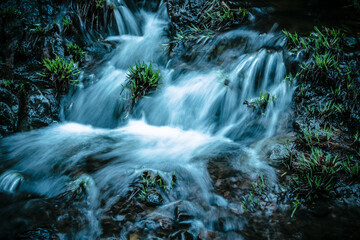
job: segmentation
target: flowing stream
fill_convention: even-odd
[[[109,41],[117,42],[117,46],[93,77],[94,84],[79,89],[63,101],[63,120],[49,127],[11,136],[1,141],[2,173],[0,177],[0,190],[9,193],[30,193],[46,199],[54,198],[66,191],[74,184],[85,181],[87,194],[86,204],[76,207],[84,216],[80,227],[67,234],[61,235],[63,239],[99,239],[107,231],[102,227],[101,220],[114,203],[128,194],[129,186],[145,171],[159,173],[168,183],[174,170],[177,177],[176,187],[163,197],[164,202],[154,210],[143,213],[147,219],[155,219],[165,215],[168,210],[181,203],[193,217],[189,224],[189,231],[195,234],[205,229],[231,232],[236,235],[228,235],[229,239],[241,238],[241,230],[248,220],[242,217],[236,218],[226,214],[231,204],[214,191],[214,182],[209,173],[211,166],[221,159],[226,159],[226,167],[255,179],[262,175],[276,184],[275,171],[259,155],[262,142],[282,132],[289,113],[293,90],[285,80],[286,72],[282,47],[284,39],[277,33],[261,34],[254,30],[243,27],[201,41],[202,52],[197,58],[198,65],[191,69],[168,60],[166,46],[169,40],[166,36],[169,21],[164,3],[156,13],[141,11],[134,15],[124,4],[115,14],[120,35],[108,37]],[[125,118],[124,111],[129,92],[123,88],[129,66],[140,60],[159,69],[162,76],[161,84],[155,92],[139,101],[131,115]],[[207,60],[210,53],[205,49],[211,49],[223,40],[242,42],[236,50],[223,51],[217,57],[217,62]],[[259,98],[260,93],[268,92],[275,98],[261,115],[243,103]],[[7,217],[15,211],[18,219],[30,209],[39,207],[33,200],[27,200],[1,211]],[[131,228],[125,224],[121,227],[120,239],[126,239]],[[68,217],[67,213],[61,215],[57,220]],[[218,219],[225,219],[219,228]]]

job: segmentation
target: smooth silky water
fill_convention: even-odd
[[[191,223],[190,231],[199,232],[203,229],[214,229],[218,218],[226,218],[223,231],[240,232],[247,220],[242,218],[227,217],[225,213],[229,203],[222,197],[214,192],[213,182],[208,171],[208,162],[226,156],[230,168],[250,176],[255,180],[262,174],[273,183],[277,181],[274,170],[259,156],[258,149],[262,142],[282,132],[284,124],[288,117],[293,90],[285,80],[286,71],[282,46],[285,40],[277,33],[262,34],[244,27],[220,35],[209,40],[202,46],[205,53],[198,56],[198,61],[205,63],[193,70],[187,70],[167,59],[166,43],[170,40],[165,36],[169,22],[164,3],[156,13],[141,11],[135,16],[124,6],[115,12],[120,35],[107,38],[117,43],[117,47],[110,55],[109,60],[100,67],[94,78],[94,83],[86,87],[81,87],[63,100],[62,121],[49,127],[24,133],[19,133],[1,140],[2,173],[0,177],[0,190],[8,193],[25,192],[52,198],[64,192],[76,181],[85,181],[88,194],[87,205],[81,208],[86,219],[80,231],[72,233],[71,239],[99,239],[104,232],[99,221],[109,207],[126,194],[130,184],[146,170],[159,173],[165,178],[176,170],[178,180],[176,187],[156,210],[148,214],[149,220],[154,218],[181,201],[186,202],[191,213],[195,218]],[[130,92],[124,88],[128,68],[138,60],[150,63],[160,70],[162,77],[161,84],[155,92],[139,101],[130,116],[125,116],[126,102]],[[241,39],[244,43],[236,50],[223,51],[218,57],[225,63],[206,62],[206,49],[225,39]],[[276,98],[261,116],[242,103],[259,97],[260,91],[269,93]],[[87,166],[89,157],[97,161],[96,168]],[[24,203],[22,212],[32,204],[30,200]],[[12,206],[2,212],[10,216]],[[120,236],[126,237],[125,227]]]

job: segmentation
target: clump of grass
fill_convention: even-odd
[[[282,31],[283,33],[286,37],[288,46],[291,48],[294,48],[298,46],[300,42],[298,34],[295,32],[296,33],[291,33],[285,30]]]
[[[66,46],[69,53],[75,61],[81,61],[86,53],[82,48],[75,43],[71,42],[69,42]]]
[[[163,191],[170,190],[174,187],[177,180],[176,171],[173,172],[171,176],[171,182],[168,184],[157,172],[156,176],[152,176],[152,172],[148,171],[144,171],[141,176],[141,189],[139,195],[140,199],[145,200],[149,194],[150,190]]]
[[[249,13],[247,9],[239,7],[237,10],[230,9],[228,6],[223,6],[215,4],[212,5],[212,6],[208,8],[205,12],[205,17],[207,17],[212,20],[212,24],[218,23],[217,24],[224,22],[231,22],[229,23],[235,22],[239,22],[243,21],[248,17]]]
[[[341,170],[341,164],[337,160],[337,156],[333,156],[330,154],[325,155],[325,154],[321,149],[317,148],[311,148],[311,155],[307,157],[303,155],[297,158],[299,165],[296,171],[297,175],[293,179],[293,183],[295,186],[295,193],[303,198],[307,201],[311,201],[318,198],[324,197],[328,197],[330,192],[334,187],[336,183],[335,180],[335,174]]]
[[[353,156],[347,156],[342,166],[343,166],[344,171],[349,177],[354,178],[358,178],[360,175],[360,173],[359,162],[355,162]]]
[[[294,164],[296,160],[296,156],[297,156],[296,152],[294,148],[294,145],[290,146],[288,141],[288,143],[285,145],[286,151],[285,159],[284,157],[282,160],[282,162],[286,169],[291,171],[294,167]]]
[[[256,99],[250,102],[246,101],[245,100],[243,104],[247,105],[249,108],[253,108],[255,110],[259,110],[260,113],[263,113],[266,109],[269,103],[274,101],[275,99],[275,97],[270,95],[271,94],[265,91],[264,94],[261,90],[259,98]]]
[[[68,90],[70,85],[75,83],[78,81],[76,78],[80,73],[76,64],[72,60],[70,61],[67,60],[58,56],[57,55],[55,59],[51,59],[47,58],[43,60],[43,72],[39,74],[39,75],[52,81],[54,85],[56,90],[61,93],[66,93]]]
[[[133,66],[129,66],[129,72],[127,76],[128,81],[127,86],[131,91],[131,98],[134,104],[140,99],[154,90],[160,85],[160,81],[161,77],[159,70],[154,70],[151,62],[149,65],[143,62],[142,64],[140,61],[135,64],[134,68]]]
[[[198,39],[206,41],[208,39],[213,36],[216,32],[229,30],[232,25],[244,23],[248,20],[249,12],[247,9],[241,7],[237,9],[232,9],[225,4],[222,4],[218,1],[214,0],[204,2],[203,10],[201,11],[205,14],[199,14],[193,17],[193,20],[189,21],[187,20],[180,25],[176,25],[177,29],[177,32],[174,37],[175,42],[171,44],[176,43],[188,41]]]
[[[25,91],[25,84],[23,82],[17,83],[17,82],[13,80],[9,80],[3,79],[2,82],[5,88],[11,91],[11,92],[19,94]]]
[[[255,100],[255,106],[260,109],[266,109],[266,108],[269,103],[274,101],[275,97],[270,95],[269,93],[265,91],[263,94],[260,90],[260,95],[258,99]]]
[[[324,28],[321,32],[318,27],[314,27],[314,31],[308,36],[301,37],[296,33],[291,33],[283,29],[283,33],[285,36],[287,41],[287,45],[291,52],[297,52],[303,50],[308,53],[312,52],[316,52],[320,54],[323,54],[328,51],[333,51],[340,52],[344,43],[345,34],[338,29],[332,28]]]
[[[103,8],[104,6],[104,2],[105,4],[107,0],[94,0],[95,2],[96,9],[97,8]]]
[[[68,17],[64,17],[62,20],[63,25],[65,30],[69,29],[72,24],[72,20]]]
[[[48,26],[45,26],[41,24],[39,24],[34,28],[30,29],[30,32],[34,34],[39,36],[43,36],[47,34],[48,32]]]
[[[242,196],[242,201],[241,201],[244,211],[255,212],[259,207],[263,207],[263,203],[268,204],[272,203],[272,196],[268,194],[272,187],[271,188],[270,183],[262,174],[251,186],[251,187],[246,195]]]

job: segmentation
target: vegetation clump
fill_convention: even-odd
[[[133,66],[129,66],[129,72],[127,76],[127,81],[126,88],[130,89],[131,93],[131,102],[129,110],[130,113],[135,104],[143,97],[147,95],[154,90],[160,85],[160,81],[161,77],[159,70],[154,70],[151,62],[149,65],[143,62],[142,64],[140,61],[135,64],[134,68]]]
[[[72,60],[70,61],[67,60],[58,56],[57,55],[55,59],[51,59],[47,58],[43,60],[43,72],[39,74],[39,75],[52,81],[56,90],[61,93],[65,93],[69,90],[69,86],[77,82],[78,81],[76,78],[80,73],[76,64]]]
[[[76,62],[81,61],[86,53],[82,48],[75,43],[71,42],[69,42],[66,46],[69,53]]]
[[[248,106],[249,108],[253,108],[254,110],[258,110],[259,113],[264,113],[269,103],[274,101],[275,100],[275,96],[271,96],[269,93],[265,91],[264,94],[261,90],[259,98],[249,102],[245,100],[243,104]]]
[[[41,24],[37,24],[35,28],[30,29],[30,32],[38,36],[43,36],[47,34],[49,30],[48,31],[48,26],[45,26]]]
[[[69,29],[72,24],[72,20],[68,17],[64,17],[62,21],[64,29],[66,30]]]
[[[190,40],[207,38],[213,36],[216,32],[229,30],[231,26],[241,24],[247,21],[249,16],[249,12],[247,9],[240,7],[234,9],[230,7],[224,2],[214,0],[212,1],[206,1],[204,6],[201,7],[204,14],[197,14],[193,13],[194,16],[187,16],[184,18],[185,22],[181,22],[178,26],[174,20],[177,33],[175,34],[174,39],[177,42],[184,42]],[[169,8],[168,11],[172,11]]]
[[[346,140],[346,136],[355,136],[359,133],[360,119],[359,111],[360,107],[359,97],[360,82],[356,80],[360,77],[359,66],[355,50],[359,44],[359,40],[348,36],[342,30],[331,28],[319,28],[315,27],[313,32],[306,36],[301,36],[296,33],[283,32],[285,36],[289,55],[302,56],[305,61],[299,66],[299,71],[294,78],[297,86],[294,96],[295,102],[294,109],[298,119],[295,126],[297,137],[291,148],[287,148],[288,154],[283,161],[286,171],[283,175],[290,175],[289,185],[291,189],[291,198],[294,204],[293,214],[301,204],[312,203],[321,198],[335,197],[334,190],[342,184],[348,184],[359,177],[360,147],[353,141]]]
[[[151,171],[145,171],[142,173],[141,180],[142,180],[141,185],[141,189],[139,195],[139,196],[141,200],[149,202],[149,200],[152,200],[150,196],[155,192],[159,197],[160,199],[160,192],[165,192],[166,190],[170,190],[175,184],[177,180],[176,173],[177,172],[172,173],[171,178],[171,182],[167,183],[165,179],[158,174],[157,173],[154,177]],[[154,200],[150,202],[154,203]]]

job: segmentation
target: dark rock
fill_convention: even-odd
[[[27,113],[27,115],[22,127],[25,131],[26,130],[47,126],[53,122],[51,107],[51,103],[50,102],[41,92],[35,85],[33,85],[29,88],[31,88],[29,92],[29,96],[26,103]]]
[[[0,89],[0,101],[5,103],[10,106],[10,107],[12,111],[15,115],[18,114],[19,108],[19,101],[17,97],[9,91],[7,89],[1,88]]]
[[[55,231],[51,229],[41,228],[34,228],[18,235],[16,239],[19,240],[56,240],[60,239],[55,233]]]
[[[17,122],[17,118],[12,111],[10,107],[6,104],[2,102],[0,102],[0,136],[3,136],[8,135],[14,132],[16,128]]]

